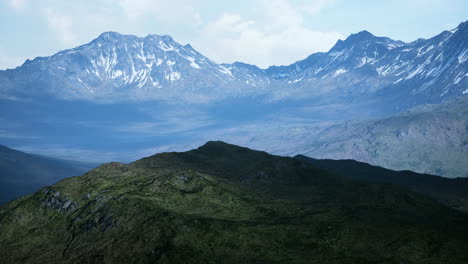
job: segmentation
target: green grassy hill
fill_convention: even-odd
[[[299,155],[294,158],[307,162],[316,167],[324,169],[340,175],[347,178],[368,182],[393,183],[427,195],[434,198],[447,205],[456,209],[468,212],[468,178],[457,178],[451,179],[433,175],[416,173],[411,171],[395,171],[352,160],[313,159],[302,155]]]
[[[105,164],[81,176],[68,179],[0,207],[0,259],[5,263],[396,263],[468,263],[468,215],[454,210],[420,194],[389,184],[353,182],[297,159],[276,156],[220,142],[209,142],[198,149],[182,153],[162,153],[129,164],[111,163]]]

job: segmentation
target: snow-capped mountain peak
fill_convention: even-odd
[[[141,37],[106,31],[87,44],[59,52],[49,57],[38,57],[33,60],[27,60],[22,66],[12,70],[0,71],[0,92],[4,94],[17,94],[50,93],[59,98],[94,100],[126,100],[134,98],[153,100],[172,98],[187,100],[203,101],[232,96],[267,95],[277,99],[288,98],[303,98],[320,95],[341,97],[380,96],[399,98],[410,106],[422,100],[435,102],[467,94],[468,22],[463,22],[456,29],[445,31],[431,39],[421,39],[408,43],[374,35],[367,31],[362,31],[337,42],[329,51],[312,54],[305,59],[286,66],[273,66],[263,70],[254,65],[238,62],[231,64],[216,64],[193,48],[190,44],[182,45],[167,35],[149,35]]]

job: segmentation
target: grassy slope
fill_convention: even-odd
[[[468,178],[461,178],[449,179],[438,176],[425,174],[421,174],[410,171],[395,171],[352,160],[344,160],[314,159],[301,155],[299,155],[294,158],[307,162],[316,167],[330,171],[347,178],[369,182],[393,183],[406,187],[417,192],[423,193],[437,199],[445,204],[457,209],[468,212]]]
[[[468,258],[468,216],[445,207],[430,199],[391,185],[354,183],[295,159],[278,157],[219,142],[210,142],[199,149],[183,153],[165,153],[146,158],[127,165],[116,163],[105,164],[79,177],[69,178],[29,196],[24,197],[0,207],[0,258],[9,263],[289,263],[465,263]]]

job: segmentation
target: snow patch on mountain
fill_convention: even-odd
[[[68,50],[62,51],[50,57],[39,57],[33,60],[27,60],[22,66],[8,72],[0,71],[0,79],[4,88],[8,83],[18,86],[2,89],[3,93],[22,90],[21,85],[27,88],[40,83],[43,92],[51,93],[60,98],[74,98],[90,100],[106,99],[112,97],[112,100],[128,100],[136,97],[148,100],[155,98],[163,99],[167,97],[188,99],[197,98],[217,98],[259,95],[268,96],[268,100],[295,99],[304,99],[326,93],[331,97],[346,94],[348,99],[354,96],[378,96],[379,91],[392,91],[393,97],[416,102],[438,98],[443,94],[446,99],[462,95],[465,90],[468,54],[467,42],[468,31],[466,23],[462,23],[456,30],[446,31],[430,39],[422,39],[409,43],[375,36],[366,31],[353,34],[346,39],[338,41],[329,52],[315,53],[305,59],[287,66],[274,66],[264,69],[243,63],[217,64],[196,51],[189,45],[181,45],[168,36],[149,35],[143,38],[111,32],[104,33],[90,43]],[[55,89],[58,85],[68,89]],[[83,87],[90,93],[82,93]],[[162,88],[167,88],[164,93],[160,92]],[[2,97],[12,97],[11,93]],[[183,94],[190,93],[190,97]]]
[[[342,68],[337,70],[336,70],[333,75],[333,77],[335,77],[344,73],[348,72],[348,70]]]

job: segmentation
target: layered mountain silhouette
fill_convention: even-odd
[[[467,50],[468,22],[463,22],[455,29],[443,32],[429,39],[419,39],[409,43],[376,36],[364,30],[339,41],[327,52],[316,53],[291,65],[270,67],[266,69],[244,63],[218,64],[206,57],[189,44],[183,45],[168,36],[150,35],[143,37],[106,32],[85,45],[62,51],[48,57],[37,57],[14,69],[0,71],[0,107],[1,115],[0,137],[5,145],[27,145],[39,148],[30,138],[40,138],[44,147],[52,146],[78,153],[95,153],[87,158],[103,161],[117,160],[129,162],[145,155],[152,148],[170,149],[177,145],[191,145],[215,139],[241,144],[283,155],[303,154],[314,158],[353,159],[396,170],[409,170],[448,177],[465,177],[467,153],[466,99],[468,94],[467,71]],[[81,154],[72,157],[78,160]]]
[[[307,131],[301,135],[304,140],[304,144],[297,153],[301,153],[310,157],[330,159],[353,159],[368,163],[375,164],[395,170],[410,170],[453,178],[458,177],[468,177],[468,148],[468,96],[442,104],[421,106],[389,117],[367,120],[356,120],[339,123],[311,132]],[[293,148],[294,152],[299,149]]]
[[[0,205],[8,201],[34,192],[43,187],[54,183],[64,178],[80,175],[93,168],[99,165],[95,164],[65,160],[30,154],[19,151],[0,145]]]
[[[209,142],[197,149],[181,153],[162,153],[127,164],[117,163],[105,164],[81,176],[67,179],[0,207],[0,257],[6,263],[288,263],[464,263],[468,257],[468,236],[467,215],[447,207],[422,195],[394,185],[352,181],[298,159],[276,156],[220,142]]]

